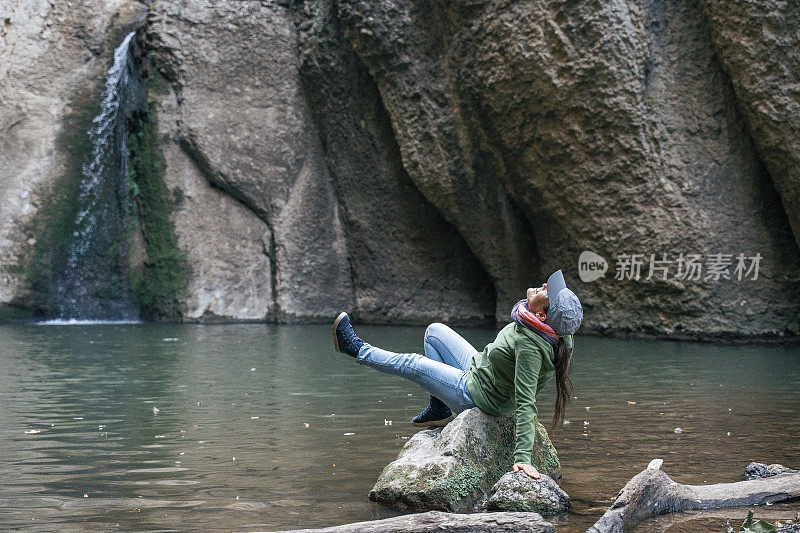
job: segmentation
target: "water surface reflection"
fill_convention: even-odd
[[[0,528],[36,525],[67,530],[106,529],[283,529],[322,526],[391,516],[399,512],[368,502],[365,496],[382,469],[415,431],[408,420],[426,405],[427,395],[414,385],[355,364],[351,358],[332,352],[329,329],[324,326],[175,326],[112,325],[59,327],[7,326],[0,328],[0,440],[5,456],[0,466]],[[798,347],[721,347],[685,343],[578,338],[573,372],[577,398],[567,409],[571,423],[551,433],[564,466],[563,486],[573,499],[574,513],[560,521],[558,531],[583,531],[604,510],[617,491],[653,457],[664,457],[664,469],[676,480],[687,484],[738,480],[750,460],[800,466],[800,450],[797,445],[800,374]],[[363,327],[358,329],[372,343],[394,349],[421,349],[422,328]],[[494,338],[490,330],[465,330],[464,335],[479,348]],[[553,390],[544,391],[540,411],[543,421],[552,413]],[[793,506],[773,506],[776,514]]]

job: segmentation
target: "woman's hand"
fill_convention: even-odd
[[[512,468],[515,473],[521,470],[531,477],[535,479],[540,479],[540,474],[537,469],[533,466],[529,464],[523,463],[515,463]]]

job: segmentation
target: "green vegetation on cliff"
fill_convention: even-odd
[[[145,317],[175,320],[180,318],[179,299],[186,291],[189,274],[189,267],[185,253],[178,249],[173,223],[170,219],[170,207],[167,197],[167,191],[164,181],[165,161],[158,146],[157,113],[154,102],[148,100],[147,108],[134,123],[128,139],[130,155],[128,174],[129,194],[138,209],[127,209],[134,214],[138,213],[144,236],[145,257],[140,265],[131,265],[131,283],[134,300]]]

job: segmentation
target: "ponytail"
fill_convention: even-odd
[[[572,400],[573,384],[569,374],[571,367],[572,348],[568,347],[563,335],[559,340],[555,350],[555,366],[556,398],[553,422],[553,430],[564,421],[565,404]]]

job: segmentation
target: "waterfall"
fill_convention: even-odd
[[[127,272],[127,249],[125,205],[128,201],[128,164],[129,154],[127,144],[128,131],[126,106],[134,105],[136,89],[130,85],[138,85],[129,48],[135,32],[130,32],[115,50],[113,64],[107,72],[104,92],[99,113],[93,120],[88,133],[92,148],[82,168],[78,196],[78,210],[70,240],[66,245],[66,256],[64,269],[56,274],[54,302],[52,308],[62,321],[127,321],[138,320],[139,314],[133,303]]]

